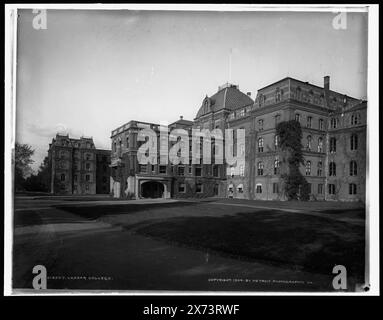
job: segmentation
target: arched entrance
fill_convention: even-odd
[[[164,193],[164,185],[161,183],[157,181],[148,181],[141,184],[141,197],[146,198],[162,198]]]

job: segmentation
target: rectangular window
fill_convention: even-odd
[[[140,163],[139,168],[140,173],[147,173],[147,165],[143,165],[141,164]]]
[[[261,120],[258,120],[258,130],[261,131],[263,130],[263,119],[259,119]]]
[[[312,118],[313,117],[309,116],[307,118],[307,128],[311,128],[312,126]]]
[[[357,150],[358,146],[358,136],[356,134],[352,134],[354,135],[351,135],[350,144],[350,149],[353,150]]]
[[[185,167],[181,166],[179,166],[178,169],[178,175],[180,176],[184,176],[185,171]]]
[[[330,139],[330,147],[329,149],[331,153],[337,152],[336,151],[336,138],[332,137]]]
[[[166,167],[167,169],[166,165],[160,165],[159,168],[159,173],[162,174],[166,174]]]
[[[90,180],[90,175],[87,174],[85,177],[85,179],[88,183]]]
[[[186,188],[185,189],[185,184],[184,183],[180,183],[178,186],[178,192],[180,193],[184,193]]]
[[[213,176],[215,177],[219,177],[219,169],[218,165],[215,165],[213,168]]]
[[[90,163],[86,163],[86,170],[88,170],[89,172],[90,168]]]
[[[238,168],[240,168],[240,176],[244,176],[244,166],[242,165]]]
[[[219,186],[220,185],[216,184],[214,186],[214,195],[218,196],[217,195],[219,194]]]
[[[195,167],[195,176],[202,176],[202,168],[198,166],[199,167]]]
[[[349,193],[350,195],[354,195],[357,194],[357,185],[353,183],[349,184]]]
[[[308,183],[308,193],[311,194],[312,192],[312,184],[310,183]]]
[[[278,183],[273,183],[273,193],[279,193],[279,187]]]
[[[318,193],[319,194],[323,194],[323,184],[318,184],[318,191],[317,189]]]
[[[335,195],[335,184],[328,184],[328,193],[332,195]]]
[[[197,183],[196,186],[196,193],[202,193],[202,184],[201,183]]]
[[[319,119],[319,126],[318,124],[319,130],[323,130],[324,126],[324,124],[323,119]]]
[[[77,175],[74,175],[74,182],[77,182]]]
[[[322,163],[320,160],[317,165],[317,176],[322,176]]]
[[[155,165],[151,165],[151,170],[154,174],[155,170]]]
[[[85,187],[85,188],[88,192],[89,189],[89,187],[88,183]]]

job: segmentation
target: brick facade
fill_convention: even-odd
[[[234,153],[238,163],[234,166],[223,164],[210,165],[185,163],[173,166],[169,164],[160,169],[160,165],[139,166],[137,160],[137,152],[139,145],[137,138],[140,127],[149,127],[155,131],[159,137],[159,124],[131,121],[111,132],[112,152],[111,191],[115,197],[129,197],[138,198],[149,195],[151,189],[154,196],[181,198],[190,197],[225,197],[267,200],[285,200],[283,181],[281,177],[287,156],[280,150],[276,136],[276,127],[279,122],[293,120],[299,121],[302,128],[302,141],[305,163],[300,169],[311,188],[310,199],[318,200],[365,201],[367,102],[330,90],[330,78],[325,76],[323,88],[288,77],[258,90],[255,101],[247,94],[242,93],[237,86],[228,84],[219,88],[217,93],[210,97],[205,96],[193,122],[181,119],[168,126],[170,130],[176,128],[185,129],[191,137],[191,129],[207,129],[211,131],[215,129],[244,129],[246,133],[244,145],[233,145]],[[330,146],[330,140],[335,143],[336,147]]]
[[[51,184],[50,189],[52,194],[74,194],[78,195],[85,194],[94,194],[98,193],[105,194],[109,194],[110,156],[110,151],[97,149],[95,147],[92,138],[87,138],[83,137],[79,139],[75,139],[71,138],[67,135],[60,135],[58,133],[49,146],[48,155],[49,163],[51,174]]]

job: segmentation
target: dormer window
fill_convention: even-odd
[[[258,104],[260,108],[264,103],[264,98],[263,94],[259,94],[258,99]]]
[[[296,89],[296,97],[297,99],[301,99],[302,94],[301,89],[302,88],[298,87]]]
[[[336,129],[338,125],[338,119],[336,118],[332,118],[330,122],[330,126],[332,129]]]
[[[314,99],[314,94],[313,90],[310,90],[309,93],[309,102],[312,103],[313,103]]]
[[[278,87],[276,90],[275,96],[275,100],[276,102],[280,102],[281,100],[281,91]]]
[[[360,121],[359,122],[360,118],[360,114],[352,114],[351,117],[351,125],[358,125]]]
[[[261,131],[263,130],[263,119],[259,119],[258,122],[258,130]]]

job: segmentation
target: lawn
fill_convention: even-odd
[[[228,255],[240,259],[254,260],[266,263],[325,274],[330,274],[334,265],[340,264],[345,266],[350,277],[363,279],[364,273],[364,227],[322,217],[274,210],[259,210],[252,212],[244,212],[229,216],[214,217],[210,216],[169,218],[161,221],[156,220],[142,222],[133,229],[139,234],[194,248],[208,250],[217,254]]]

